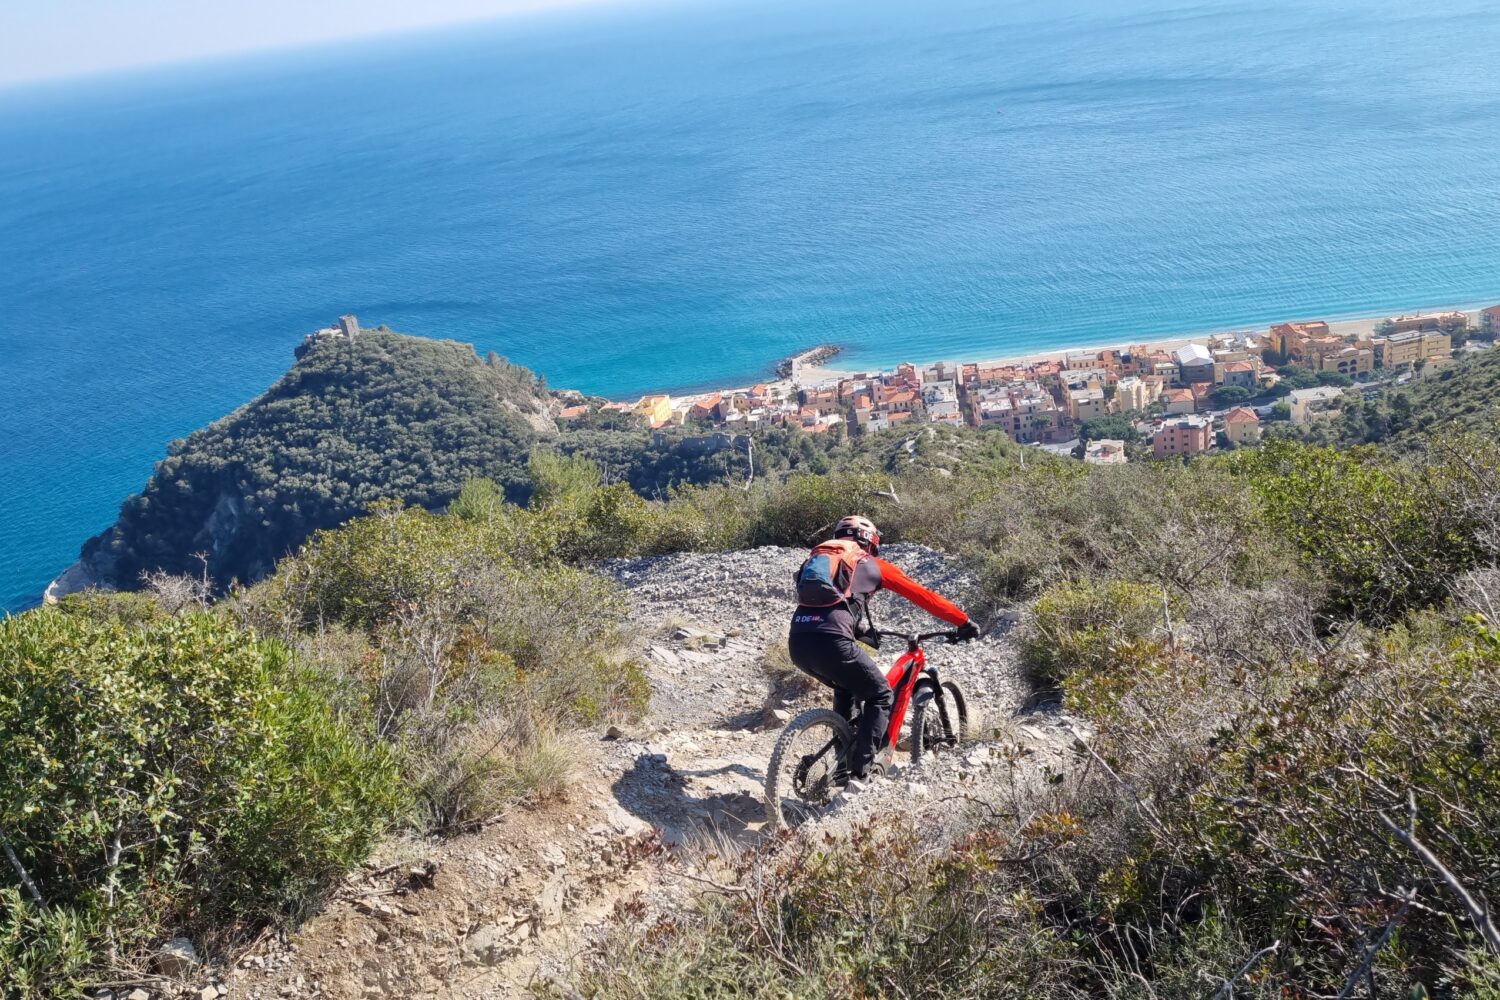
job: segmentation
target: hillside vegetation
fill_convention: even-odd
[[[1396,386],[1362,400],[1361,404],[1348,407],[1342,420],[1326,427],[1314,425],[1310,432],[1316,440],[1335,440],[1342,444],[1363,443],[1384,443],[1399,450],[1414,450],[1436,433],[1489,432],[1500,418],[1500,350],[1493,348],[1463,357],[1404,386]]]
[[[890,540],[920,542],[961,556],[993,605],[1024,609],[1015,645],[1038,700],[1058,702],[1084,724],[1071,772],[1028,799],[987,798],[959,839],[939,844],[897,817],[838,840],[771,840],[732,862],[731,882],[643,927],[640,908],[624,907],[615,933],[580,960],[571,990],[599,1000],[632,997],[1371,997],[1500,998],[1500,939],[1488,914],[1500,885],[1500,450],[1492,434],[1404,435],[1399,446],[1330,447],[1286,440],[1193,462],[1100,467],[1019,452],[997,434],[928,432],[823,445],[750,484],[677,482],[644,494],[563,437],[516,452],[500,478],[467,478],[446,494],[365,503],[346,524],[315,531],[264,580],[219,599],[197,574],[152,576],[144,594],[80,594],[0,627],[0,833],[14,879],[0,886],[0,982],[7,1000],[74,996],[85,982],[138,981],[164,938],[184,932],[219,958],[266,926],[295,923],[386,830],[443,838],[564,793],[573,774],[560,734],[638,716],[650,698],[627,605],[597,559],[808,543],[851,509],[872,513]],[[515,373],[476,361],[456,365],[486,396]],[[350,401],[339,426],[360,423]]]
[[[84,545],[82,557],[95,581],[128,588],[138,586],[142,572],[205,574],[218,586],[261,578],[316,530],[341,524],[383,498],[435,509],[449,502],[468,478],[488,477],[513,491],[523,487],[525,460],[537,433],[533,426],[545,411],[545,394],[531,373],[493,356],[482,362],[468,345],[409,337],[373,329],[352,340],[325,340],[312,345],[277,383],[251,403],[171,446],[141,493],[125,500],[115,526]]]

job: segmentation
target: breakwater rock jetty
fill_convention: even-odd
[[[805,365],[812,366],[820,365],[834,357],[842,351],[842,347],[835,345],[821,345],[789,357],[777,363],[776,370],[778,377],[785,379],[795,379],[797,367]]]

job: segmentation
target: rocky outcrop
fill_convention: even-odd
[[[70,594],[107,585],[99,579],[89,561],[81,559],[73,564],[49,584],[43,595],[43,603],[51,604]]]

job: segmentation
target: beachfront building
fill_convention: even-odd
[[[1331,329],[1325,321],[1306,321],[1302,322],[1282,323],[1271,326],[1269,330],[1269,340],[1273,350],[1293,362],[1301,364],[1307,356],[1310,343],[1332,338]]]
[[[1212,449],[1214,441],[1213,421],[1205,417],[1187,415],[1166,420],[1153,434],[1152,443],[1154,457],[1159,460],[1202,453]]]
[[[1350,344],[1337,351],[1320,356],[1318,370],[1323,371],[1331,371],[1351,377],[1371,372],[1375,367],[1373,346],[1367,341]]]
[[[672,396],[663,394],[655,394],[641,397],[634,407],[633,412],[642,417],[652,429],[658,429],[671,423],[673,413]]]
[[[1491,340],[1500,337],[1500,304],[1482,310],[1480,314],[1480,324],[1479,328],[1481,336]]]
[[[1125,441],[1117,439],[1096,439],[1088,443],[1085,448],[1084,461],[1089,464],[1109,465],[1120,464],[1126,464],[1128,460],[1125,451]]]
[[[959,378],[959,367],[956,363],[949,361],[940,361],[921,369],[921,383],[925,385],[930,383],[947,382],[952,382],[956,384]]]
[[[1382,367],[1391,368],[1414,365],[1419,361],[1426,360],[1447,359],[1451,354],[1451,338],[1446,332],[1412,330],[1384,336],[1381,357]]]
[[[1261,440],[1261,423],[1255,411],[1247,407],[1235,407],[1227,412],[1224,418],[1224,432],[1228,440],[1236,446],[1253,445]]]
[[[1375,328],[1377,333],[1386,336],[1407,332],[1436,332],[1450,333],[1467,328],[1469,316],[1460,310],[1440,313],[1407,315],[1386,318],[1378,323]]]
[[[721,394],[715,393],[697,400],[691,404],[688,412],[687,419],[697,422],[717,422],[720,418],[720,404],[723,398]]]

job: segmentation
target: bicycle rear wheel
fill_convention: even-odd
[[[913,712],[910,745],[913,765],[918,764],[926,753],[938,753],[955,749],[968,738],[968,712],[966,699],[960,687],[952,681],[945,681],[939,686],[928,681],[920,686],[913,700]]]
[[[830,709],[811,709],[801,713],[789,722],[778,739],[769,760],[766,779],[766,804],[768,819],[772,829],[796,824],[832,801],[842,790],[837,773],[843,766],[853,739],[853,731],[848,721]]]

